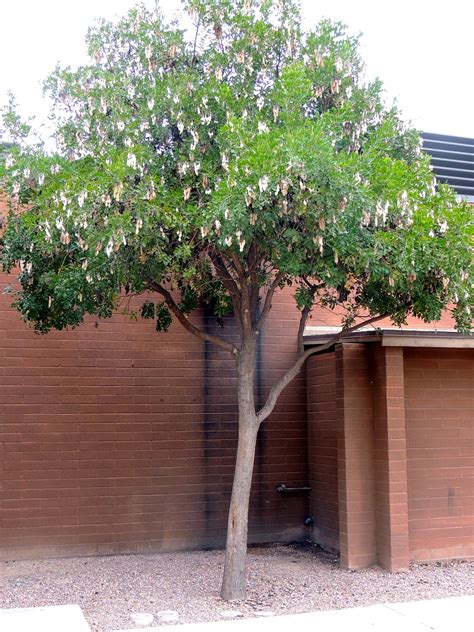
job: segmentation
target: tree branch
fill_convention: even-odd
[[[233,253],[232,252],[231,259],[235,268],[241,289],[242,310],[241,308],[242,316],[242,322],[244,334],[250,332],[253,327],[251,316],[250,294],[249,290],[247,274],[237,254]]]
[[[149,282],[151,288],[163,297],[169,309],[183,326],[186,329],[191,333],[202,340],[206,341],[221,347],[230,353],[237,360],[239,352],[237,348],[231,343],[217,336],[208,333],[200,329],[191,323],[186,316],[181,310],[174,300],[170,292],[161,285],[153,281]]]
[[[312,308],[312,306],[305,306],[301,312],[300,322],[299,325],[297,337],[297,341],[298,353],[300,354],[304,353],[304,331],[306,324],[308,318]]]
[[[257,322],[256,327],[257,331],[260,331],[271,309],[273,296],[279,284],[283,279],[285,275],[283,272],[279,272],[271,284],[266,294],[264,304],[261,313]]]
[[[199,15],[196,27],[196,29],[193,47],[192,60],[193,65],[196,61],[196,51],[198,35],[201,22],[201,16]]]
[[[243,290],[243,286],[246,286],[246,282],[247,276],[243,266],[237,254],[233,253],[231,255],[231,259],[235,267],[238,277],[238,278]]]
[[[232,296],[240,297],[240,291],[237,283],[228,269],[223,258],[220,254],[221,253],[209,251],[208,255],[212,262],[221,281],[228,291]]]
[[[301,312],[301,316],[298,331],[297,337],[298,351],[300,354],[304,352],[304,331],[307,320],[310,314],[313,307],[314,302],[311,306],[305,306]],[[317,285],[310,283],[304,276],[303,278],[304,282],[307,284],[310,290],[313,301],[314,301],[314,297],[317,291],[326,285],[323,283]]]
[[[279,396],[284,389],[296,376],[308,357],[325,351],[332,348],[338,342],[343,338],[347,337],[351,333],[362,327],[367,326],[385,318],[389,315],[387,314],[377,316],[373,317],[357,324],[342,330],[329,342],[319,347],[313,347],[301,353],[296,361],[293,365],[280,379],[272,388],[265,404],[257,414],[257,419],[258,423],[263,422],[270,415],[274,408]]]
[[[259,296],[259,284],[258,275],[259,261],[257,241],[254,238],[249,250],[248,269],[249,274],[250,292],[249,301],[252,324],[256,325]]]
[[[216,252],[208,252],[208,255],[215,269],[219,279],[227,290],[232,300],[234,311],[234,315],[240,330],[243,334],[242,326],[243,327],[241,318],[242,304],[240,291],[237,283],[229,271],[223,258]]]

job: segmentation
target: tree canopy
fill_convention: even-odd
[[[116,24],[104,22],[89,30],[87,41],[91,64],[74,70],[57,68],[44,83],[52,101],[58,151],[50,152],[26,142],[27,129],[9,107],[4,112],[4,121],[17,145],[7,158],[3,181],[14,205],[29,209],[10,220],[3,247],[3,262],[8,270],[20,260],[22,292],[16,303],[21,312],[40,332],[78,325],[87,313],[105,317],[112,314],[119,291],[143,292],[161,285],[182,291],[181,311],[186,314],[204,300],[219,314],[231,310],[235,266],[254,272],[259,288],[269,287],[277,275],[280,286],[292,281],[299,308],[317,301],[345,306],[348,324],[357,313],[388,313],[399,324],[411,313],[425,320],[436,320],[447,303],[453,304],[457,325],[464,331],[470,326],[471,288],[468,281],[471,258],[467,247],[471,216],[467,204],[459,203],[448,186],[436,185],[417,133],[403,125],[396,110],[384,108],[380,82],[364,83],[357,38],[348,36],[342,26],[325,21],[303,33],[295,2],[207,1],[190,0],[184,3],[197,27],[191,36],[156,13],[137,7]],[[142,316],[156,318],[158,330],[165,330],[173,317],[165,303],[144,302]]]

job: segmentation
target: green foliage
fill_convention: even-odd
[[[218,281],[215,281],[210,284],[202,295],[202,301],[215,316],[222,317],[231,314],[233,311],[233,306],[231,298],[227,293],[222,284]]]
[[[199,296],[195,289],[190,287],[184,287],[181,291],[181,302],[179,306],[181,310],[184,314],[189,314],[199,306]]]
[[[181,310],[187,314],[204,302],[219,316],[239,307],[215,264],[216,256],[234,273],[237,260],[253,282],[266,289],[279,271],[284,284],[293,284],[299,309],[317,301],[330,307],[345,306],[348,323],[359,313],[388,313],[399,324],[411,313],[427,321],[438,318],[446,304],[451,304],[459,330],[470,330],[472,302],[472,212],[447,186],[436,186],[417,133],[403,125],[396,110],[383,107],[380,82],[365,83],[357,39],[347,35],[342,25],[324,21],[308,32],[302,30],[297,3],[292,0],[187,0],[183,3],[197,28],[190,34],[140,6],[116,23],[102,22],[86,36],[91,63],[76,70],[56,68],[45,83],[56,127],[57,150],[53,153],[26,144],[28,129],[16,115],[13,102],[4,110],[4,124],[15,144],[1,169],[2,182],[10,197],[11,213],[2,248],[2,264],[8,271],[20,263],[21,292],[16,299],[17,309],[40,331],[78,325],[86,314],[110,316],[122,289],[139,294],[159,284],[181,292]],[[144,318],[157,318],[157,330],[167,330],[172,318],[166,305],[146,302],[140,311]],[[309,278],[321,288],[314,296],[306,289]]]
[[[172,321],[172,317],[170,312],[166,305],[159,303],[156,308],[156,332],[164,332],[168,330],[170,326]]]
[[[312,307],[314,299],[313,294],[309,287],[299,286],[295,292],[295,299],[298,309],[301,310],[306,307]]]
[[[155,317],[155,307],[154,303],[150,301],[147,301],[142,305],[140,314],[143,319],[154,319]]]

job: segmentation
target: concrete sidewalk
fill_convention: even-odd
[[[85,619],[81,609],[78,605],[64,605],[62,606],[53,606],[29,608],[0,609],[0,632],[90,632],[90,628]]]
[[[294,629],[303,629],[307,632],[330,632],[341,630],[355,632],[471,632],[473,628],[474,602],[474,595],[442,599],[378,605],[360,608],[315,612],[302,614],[259,618],[220,621],[207,623],[169,625],[154,627],[144,627],[122,630],[114,632],[136,632],[140,630],[148,632],[287,632]],[[0,609],[0,632],[91,632],[79,606],[74,605],[32,608]]]
[[[113,632],[138,632],[139,629],[148,632],[288,632],[292,630],[304,630],[308,632],[331,632],[341,630],[353,632],[430,632],[471,632],[473,628],[474,596],[467,596],[433,600],[377,605],[366,607],[263,618],[243,619],[219,622],[135,628]]]

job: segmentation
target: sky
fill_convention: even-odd
[[[395,99],[405,118],[420,130],[474,138],[474,47],[472,43],[472,26],[474,22],[474,2],[469,0],[327,0],[302,0],[304,25],[309,27],[323,17],[342,20],[353,34],[362,33],[361,50],[369,78],[380,77],[384,83],[388,104]],[[6,102],[8,89],[16,95],[23,115],[36,114],[41,121],[47,117],[48,104],[42,97],[41,82],[59,61],[61,65],[77,65],[86,61],[84,38],[87,28],[98,17],[114,18],[123,14],[134,4],[134,0],[18,0],[3,3],[0,13],[2,32],[0,39],[0,106]],[[167,13],[181,10],[181,0],[161,0],[160,4]],[[154,6],[156,0],[147,0],[145,4]]]

